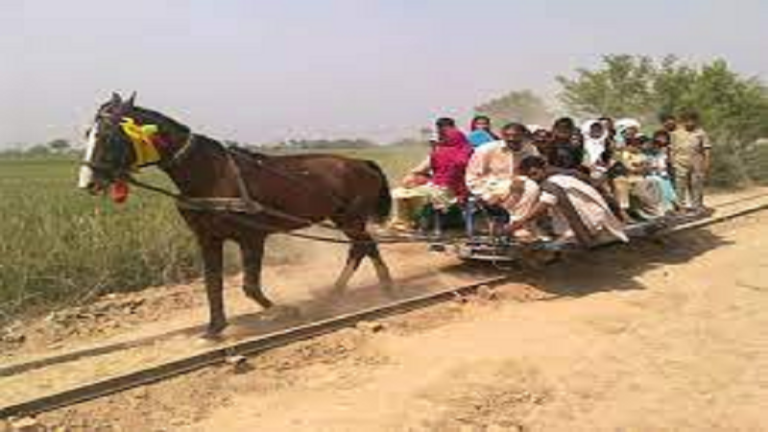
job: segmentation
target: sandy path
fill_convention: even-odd
[[[645,431],[768,430],[768,269],[767,213],[682,236],[667,245],[637,245],[631,250],[604,251],[580,262],[563,265],[534,282],[561,296],[554,301],[467,307],[461,320],[416,333],[385,332],[371,337],[359,348],[365,355],[297,368],[285,376],[288,381],[281,386],[240,394],[188,430],[200,431],[394,431],[419,430]]]

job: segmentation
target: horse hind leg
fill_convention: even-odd
[[[391,295],[394,293],[394,283],[388,267],[381,256],[378,246],[375,242],[371,242],[367,248],[367,255],[373,264],[382,289],[386,294]]]
[[[358,243],[354,243],[350,245],[345,266],[343,268],[334,285],[334,294],[339,294],[345,291],[352,277],[361,264],[362,260],[366,255],[366,251],[363,244]]]
[[[272,308],[275,304],[264,294],[261,280],[261,276],[265,239],[262,237],[240,242],[243,268],[243,290],[247,297],[253,300],[266,310]]]
[[[350,247],[346,264],[335,284],[334,293],[342,293],[346,288],[350,280],[358,268],[365,257],[370,258],[382,288],[388,294],[392,294],[394,285],[389,269],[381,256],[378,246],[370,235],[366,233],[362,234],[356,233],[349,236],[351,240],[355,242]]]

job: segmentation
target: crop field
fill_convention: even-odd
[[[135,290],[157,285],[188,280],[198,276],[200,268],[195,242],[169,199],[134,190],[127,204],[117,205],[103,197],[93,197],[76,189],[77,160],[60,157],[50,157],[41,159],[0,159],[0,324],[22,312],[48,310],[55,307],[82,303],[107,292]],[[426,148],[379,148],[356,150],[338,150],[339,153],[379,161],[394,182],[426,152]],[[168,180],[153,168],[142,176],[155,183],[169,185]],[[293,256],[288,248],[282,247],[269,255],[272,261],[286,260]],[[228,269],[234,272],[238,267],[230,249],[228,256]],[[279,237],[274,241],[286,241]]]

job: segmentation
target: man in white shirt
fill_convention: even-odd
[[[530,141],[530,135],[528,130],[524,125],[517,123],[511,123],[504,126],[501,130],[501,140],[488,143],[476,149],[469,163],[466,173],[466,184],[471,194],[477,197],[486,204],[502,207],[509,212],[512,220],[525,213],[530,205],[534,203],[538,193],[538,187],[536,183],[517,174],[518,166],[525,157],[538,154],[537,150]]]
[[[586,247],[617,240],[624,242],[628,241],[623,224],[614,214],[606,201],[595,188],[573,175],[551,170],[544,159],[534,155],[523,160],[520,165],[520,173],[539,183],[541,192],[535,203],[529,208],[528,212],[512,223],[511,227],[513,231],[528,224],[532,224],[542,216],[549,214],[553,217],[553,228],[560,241],[576,242]]]

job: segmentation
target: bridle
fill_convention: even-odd
[[[83,161],[81,165],[86,166],[98,175],[105,177],[111,180],[118,179],[127,179],[131,177],[131,174],[141,168],[152,166],[158,166],[167,170],[179,165],[194,149],[197,135],[190,131],[187,136],[183,145],[172,153],[169,158],[165,157],[156,146],[154,150],[160,155],[157,159],[134,167],[129,164],[127,155],[132,151],[135,157],[137,157],[137,144],[132,137],[128,136],[123,128],[123,122],[115,123],[115,115],[107,113],[99,113],[96,119],[97,122],[108,122],[108,136],[104,139],[108,142],[116,139],[115,134],[123,134],[126,148],[116,166],[110,164],[96,163],[92,161]],[[127,120],[133,122],[131,117],[126,116],[122,117],[123,121]],[[103,128],[104,123],[100,123]]]

